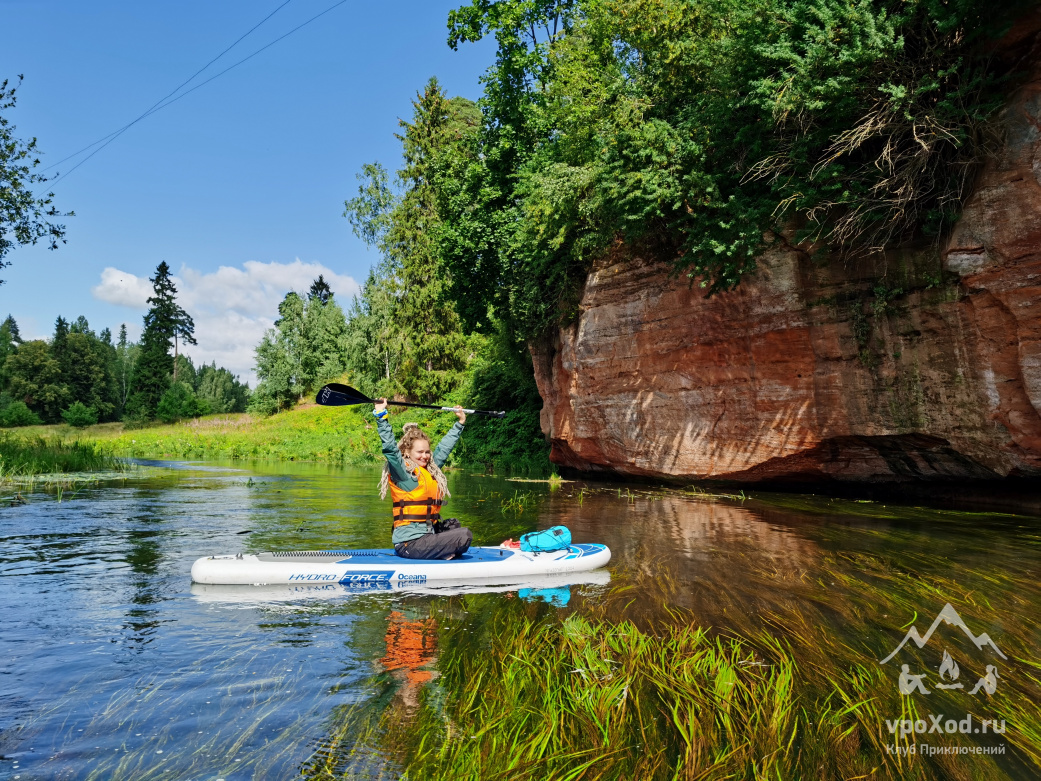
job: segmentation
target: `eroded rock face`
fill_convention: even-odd
[[[1008,139],[1000,156],[985,167],[947,246],[875,257],[854,268],[822,261],[794,248],[770,250],[737,291],[707,299],[684,278],[671,278],[667,264],[647,262],[620,249],[599,261],[588,278],[577,321],[548,342],[530,345],[543,404],[542,427],[552,443],[551,461],[580,470],[688,479],[890,481],[1041,476],[1041,69],[1006,108]]]

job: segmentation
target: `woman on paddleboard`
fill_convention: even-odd
[[[449,494],[446,479],[441,469],[462,433],[466,417],[461,407],[454,409],[458,420],[431,453],[429,437],[414,423],[405,424],[401,441],[395,442],[388,416],[386,399],[379,399],[373,406],[386,462],[380,484],[380,497],[385,498],[389,487],[392,499],[393,534],[392,539],[396,555],[412,559],[453,559],[465,553],[472,543],[472,533],[468,528],[460,527],[456,519],[440,520],[440,507]]]

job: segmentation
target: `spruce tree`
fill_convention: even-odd
[[[3,324],[3,325],[7,327],[9,333],[12,341],[17,344],[21,344],[22,342],[18,326],[12,315],[8,315]]]
[[[55,329],[51,344],[51,355],[57,363],[62,374],[66,374],[69,369],[68,338],[70,331],[68,322],[62,316],[58,316],[55,323]]]
[[[158,402],[169,386],[174,368],[174,357],[169,353],[176,337],[193,342],[194,325],[187,313],[177,305],[175,298],[177,292],[170,275],[169,265],[164,261],[158,265],[155,277],[149,279],[153,285],[154,295],[147,300],[151,307],[144,317],[144,329],[140,343],[141,351],[135,366],[131,383],[131,395],[127,403],[127,414],[138,419],[154,418]]]
[[[404,190],[399,198],[392,193],[386,171],[379,165],[365,166],[358,198],[345,202],[346,214],[357,235],[381,250],[380,285],[393,294],[393,338],[384,344],[387,373],[391,362],[389,343],[394,342],[397,359],[392,382],[381,381],[370,373],[366,379],[384,386],[386,393],[400,392],[411,398],[429,401],[448,397],[463,381],[467,364],[478,349],[482,338],[465,332],[453,302],[447,296],[450,279],[440,260],[439,237],[444,227],[439,212],[436,178],[443,158],[454,155],[479,126],[481,115],[477,106],[464,98],[448,98],[435,78],[431,79],[415,99],[413,121],[400,121],[404,166],[397,174]],[[368,349],[358,343],[362,329],[352,327],[347,335],[352,368],[365,363],[370,369],[376,365]],[[365,300],[360,309],[375,308],[375,300]],[[367,286],[362,297],[380,292]]]
[[[12,316],[9,316],[0,326],[0,393],[7,391],[7,380],[6,363],[7,357],[15,352],[21,340],[18,334],[18,328]]]
[[[309,301],[317,300],[323,305],[329,302],[333,295],[330,287],[324,279],[324,275],[320,275],[312,284],[308,296]]]
[[[137,357],[140,351],[139,346],[128,341],[127,333],[125,324],[121,324],[118,341],[115,350],[115,360],[114,371],[116,386],[116,398],[117,412],[121,417],[127,404],[132,388],[131,384]]]
[[[455,308],[446,296],[449,277],[439,261],[436,239],[441,223],[433,180],[439,157],[449,152],[468,128],[479,121],[479,111],[471,102],[461,98],[449,99],[433,77],[413,103],[415,111],[412,123],[401,120],[404,167],[398,174],[406,190],[395,212],[392,227],[388,233],[388,247],[403,289],[394,319],[405,337],[407,345],[401,366],[400,379],[405,395],[430,401],[448,396],[461,383],[468,359],[474,353],[475,343],[464,332]]]

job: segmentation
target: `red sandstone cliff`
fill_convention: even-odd
[[[945,247],[885,254],[852,268],[795,250],[773,249],[760,259],[758,270],[735,291],[707,298],[683,278],[670,278],[667,265],[616,252],[598,261],[587,280],[577,322],[531,348],[543,404],[542,427],[552,443],[551,460],[564,466],[634,475],[750,481],[803,479],[863,481],[980,478],[1041,473],[1041,67],[1006,108],[1007,140],[998,157],[987,163]]]

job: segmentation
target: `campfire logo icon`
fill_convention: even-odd
[[[1008,659],[986,632],[976,636],[951,604],[947,602],[923,636],[916,626],[912,625],[896,648],[879,663],[884,665],[891,660],[911,641],[920,649],[924,648],[942,623],[961,630],[976,648],[981,651],[988,649],[1003,659]],[[961,671],[957,663],[945,647],[938,671],[939,682],[931,685],[943,690],[964,689],[964,684],[957,680]],[[928,695],[931,691],[926,685],[926,673],[912,673],[908,664],[902,664],[898,685],[901,694],[907,695],[917,692]],[[989,695],[996,691],[999,676],[997,666],[988,663],[985,675],[981,676],[969,694],[976,695],[981,689]]]

